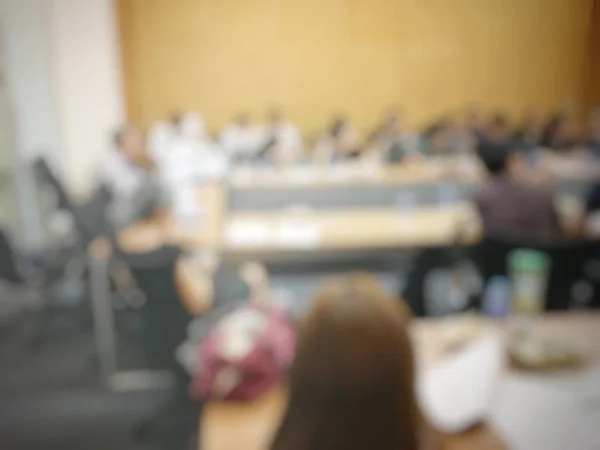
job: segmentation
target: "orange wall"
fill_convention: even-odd
[[[211,129],[221,126],[237,111],[247,111],[261,120],[267,105],[278,104],[308,133],[319,130],[336,111],[346,112],[362,131],[371,126],[389,105],[399,105],[406,111],[410,121],[418,125],[442,113],[459,109],[471,102],[516,114],[527,105],[554,107],[567,97],[583,100],[587,89],[591,0],[119,0],[122,44],[130,119],[143,126],[168,115],[174,110],[197,109],[204,114]]]
[[[590,106],[600,104],[600,0],[594,0],[593,12],[591,18],[591,28],[589,44],[589,78],[587,99]]]

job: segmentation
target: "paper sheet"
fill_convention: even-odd
[[[285,175],[286,178],[289,182],[297,184],[308,184],[312,183],[317,179],[315,170],[312,168],[295,168],[286,172]]]
[[[576,427],[582,418],[582,411],[580,403],[575,395],[567,390],[553,387],[551,383],[540,382],[533,377],[526,377],[519,375],[511,375],[504,380],[490,410],[490,423],[511,450],[573,450],[573,439]]]
[[[263,245],[269,241],[271,237],[271,230],[268,225],[261,222],[242,221],[232,223],[227,229],[226,234],[227,241],[230,245],[250,247]]]
[[[483,337],[461,350],[440,366],[420,374],[418,381],[418,395],[422,410],[435,427],[442,431],[452,433],[462,431],[483,420],[487,415],[489,405],[504,369],[505,363],[505,353],[503,340],[501,334],[494,332],[490,332]]]
[[[577,422],[573,436],[568,450],[596,450],[600,449],[600,409],[596,409],[595,411],[585,411],[583,417]]]
[[[275,238],[275,242],[277,246],[290,248],[303,249],[314,249],[319,245],[321,238],[321,232],[319,228],[312,224],[298,223],[290,222],[283,222],[278,229]]]

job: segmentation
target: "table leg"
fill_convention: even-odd
[[[116,357],[115,336],[114,319],[110,294],[109,259],[99,258],[91,258],[89,261],[91,288],[91,296],[94,327],[94,333],[100,376],[103,383],[107,383],[109,378],[116,370]]]

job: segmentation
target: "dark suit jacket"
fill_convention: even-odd
[[[548,239],[559,238],[562,234],[553,201],[553,197],[549,187],[537,185],[522,181],[513,180],[504,176],[491,177],[489,182],[477,192],[474,199],[483,221],[484,232],[516,235],[524,238],[541,239]]]

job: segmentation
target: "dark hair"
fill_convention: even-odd
[[[119,127],[113,134],[113,142],[116,147],[120,147],[122,143],[124,136],[130,131],[132,127],[128,124],[124,124]]]
[[[427,126],[423,132],[424,137],[429,138],[433,137],[435,135],[440,131],[448,127],[448,123],[449,123],[448,119],[444,118],[435,121]]]
[[[290,393],[285,413],[270,450],[363,450],[369,448],[380,450],[417,450],[422,421],[417,406],[414,382],[414,367],[411,343],[408,336],[408,312],[401,302],[391,298],[370,275],[356,275],[328,282],[318,296],[302,328],[290,379]]]
[[[490,174],[495,175],[500,175],[506,172],[507,166],[507,161],[513,150],[509,144],[505,143],[497,143],[483,142],[478,145],[477,152],[479,157]]]
[[[174,126],[180,126],[182,122],[184,116],[181,112],[177,111],[175,112],[173,112],[170,117],[171,124]]]
[[[342,133],[343,129],[347,124],[347,119],[343,116],[338,116],[333,119],[333,120],[330,127],[330,134],[333,138],[337,138]]]
[[[564,122],[564,116],[559,113],[554,114],[547,123],[544,129],[542,139],[542,144],[547,147],[552,147],[560,128]]]
[[[509,126],[509,121],[507,116],[503,113],[497,113],[492,117],[491,122],[492,126],[507,127]]]

